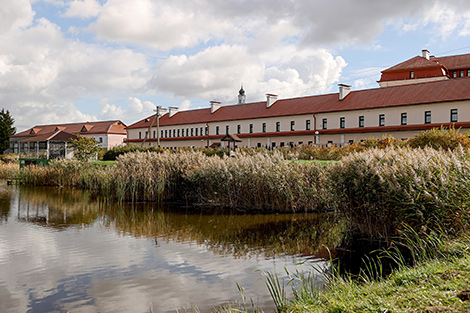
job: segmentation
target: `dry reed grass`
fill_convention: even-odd
[[[340,208],[348,217],[352,224],[352,228],[370,236],[392,238],[402,228],[405,223],[416,229],[425,228],[442,229],[455,234],[468,229],[469,225],[470,185],[470,165],[468,153],[464,149],[459,148],[452,152],[427,148],[422,149],[400,148],[388,148],[386,149],[372,149],[365,152],[349,155],[331,169],[331,180],[335,182],[333,191],[339,199],[338,204]]]

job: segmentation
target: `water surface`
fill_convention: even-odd
[[[285,215],[243,215],[204,210],[167,208],[154,204],[118,205],[91,198],[87,192],[62,188],[31,188],[10,186],[0,183],[0,312],[150,312],[174,312],[197,307],[202,312],[208,312],[215,307],[240,300],[236,282],[245,288],[245,294],[266,311],[273,310],[273,305],[261,273],[257,270],[270,271],[276,269],[282,276],[284,266],[291,270],[310,270],[312,264],[323,266],[327,251],[323,246],[334,245],[339,228],[335,216],[307,214]]]

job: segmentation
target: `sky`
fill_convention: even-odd
[[[266,93],[278,94],[279,99],[337,92],[338,83],[352,85],[352,90],[377,88],[381,70],[421,54],[421,49],[428,49],[432,55],[439,56],[470,53],[470,0],[403,0],[385,1],[363,0],[135,0],[0,0],[0,105],[14,117],[16,130],[21,131],[36,125],[118,119],[129,125],[153,114],[156,105],[166,108],[173,106],[183,110],[209,107],[210,100],[222,101],[222,105],[236,105],[238,92],[243,83],[247,102],[264,101]]]

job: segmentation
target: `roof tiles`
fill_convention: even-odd
[[[191,124],[198,124],[212,122],[275,117],[345,111],[412,105],[430,103],[470,100],[470,77],[432,82],[363,90],[351,91],[343,100],[339,100],[338,93],[297,98],[277,100],[271,107],[267,108],[265,101],[261,102],[223,106],[211,114],[211,108],[181,111],[170,117],[166,114],[160,118],[160,126]],[[149,127],[152,119],[146,118],[129,126],[128,129]]]
[[[54,133],[56,131],[61,130],[69,133],[86,135],[84,134],[120,134],[125,135],[126,133],[125,126],[121,121],[117,120],[113,120],[111,121],[87,122],[64,124],[37,125],[32,128],[16,134],[11,137],[28,137],[41,135]]]

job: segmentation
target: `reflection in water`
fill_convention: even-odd
[[[87,192],[62,188],[23,188],[0,186],[0,273],[0,312],[30,311],[35,312],[70,311],[75,312],[146,312],[151,302],[154,312],[173,312],[177,309],[196,305],[203,312],[221,304],[239,299],[235,283],[237,281],[246,288],[246,294],[258,299],[262,308],[272,308],[272,303],[259,273],[254,272],[259,269],[269,271],[284,267],[297,268],[294,264],[307,260],[311,263],[323,264],[318,256],[327,256],[322,246],[334,247],[338,240],[342,224],[335,215],[298,214],[294,215],[249,215],[223,214],[217,211],[183,210],[159,208],[152,204],[120,205],[91,198]],[[309,264],[302,267],[309,269]]]

